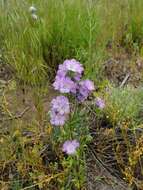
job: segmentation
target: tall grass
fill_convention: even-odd
[[[38,11],[37,12],[38,20],[32,20],[31,15],[28,10],[32,3],[29,1],[11,1],[7,4],[5,9],[3,9],[1,4],[2,14],[3,16],[1,20],[2,26],[2,32],[6,49],[6,57],[8,61],[15,69],[19,78],[29,83],[36,83],[44,79],[46,69],[48,71],[50,78],[51,78],[56,69],[58,64],[62,62],[64,59],[71,58],[75,58],[79,60],[84,63],[87,70],[87,74],[92,73],[93,78],[96,71],[95,66],[95,58],[99,59],[99,54],[103,53],[102,48],[98,47],[104,47],[104,42],[102,37],[101,39],[101,27],[102,23],[99,17],[99,5],[90,1],[80,1],[82,0],[74,1],[56,1],[52,0],[46,1],[47,0],[39,1],[35,1],[35,5]],[[4,32],[7,31],[7,34]]]
[[[9,63],[13,66],[17,73],[19,79],[28,83],[36,84],[45,80],[46,73],[48,72],[48,78],[53,78],[57,65],[65,59],[75,58],[81,61],[86,66],[86,76],[89,76],[93,79],[102,79],[102,63],[106,55],[106,45],[111,42],[115,50],[117,50],[117,45],[123,44],[129,48],[131,48],[138,44],[142,47],[142,30],[143,26],[142,21],[143,16],[141,8],[143,4],[141,0],[133,1],[135,0],[110,0],[93,1],[91,0],[86,1],[84,0],[60,1],[50,0],[49,1],[43,0],[41,4],[41,0],[31,1],[26,1],[12,0],[5,3],[1,0],[0,11],[1,16],[0,20],[1,26],[1,35],[2,35],[6,50],[6,57]],[[30,5],[34,5],[37,9],[38,20],[33,20],[29,11]]]

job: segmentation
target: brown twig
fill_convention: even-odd
[[[28,111],[29,111],[30,107],[26,107],[21,113],[12,117],[1,119],[0,120],[1,121],[8,121],[17,119],[22,118],[24,114]]]
[[[129,78],[130,77],[130,73],[128,73],[125,77],[120,86],[121,89],[125,84]]]

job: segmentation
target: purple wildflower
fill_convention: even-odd
[[[94,84],[91,80],[87,79],[80,82],[81,87],[82,86],[88,90],[89,91],[93,91],[95,89]]]
[[[68,98],[64,96],[57,96],[57,97],[53,99],[51,103],[52,109],[54,111],[57,113],[62,114],[60,115],[67,114],[70,112],[70,107]]]
[[[98,97],[96,99],[96,105],[101,109],[103,109],[105,106],[105,104],[104,100]]]
[[[59,126],[63,126],[64,125],[67,118],[66,119],[66,115],[62,115],[53,111],[51,111],[50,115],[51,117],[50,122],[52,125]]]
[[[76,88],[77,88],[75,83],[68,77],[61,77],[57,76],[55,82],[54,81],[53,85],[56,91],[57,90],[58,90],[62,93],[68,93],[72,92],[75,93],[76,92]]]
[[[65,65],[64,64],[60,64],[58,68],[57,75],[57,77],[65,77],[67,73],[67,69]]]
[[[51,110],[50,115],[51,121],[50,119],[51,124],[57,126],[62,125],[60,126],[64,125],[65,122],[67,118],[69,113],[70,113],[70,107],[68,98],[64,96],[58,96],[52,100],[51,105]]]
[[[94,89],[95,89],[94,84],[93,82],[87,79],[88,80],[81,81],[79,84],[78,92],[77,96],[78,100],[82,102],[88,98],[88,97]]]
[[[72,155],[76,153],[76,150],[79,146],[80,145],[78,141],[76,140],[69,140],[65,141],[63,145],[62,150],[69,155]]]
[[[65,60],[63,64],[65,66],[68,72],[69,71],[70,71],[81,74],[83,71],[84,70],[82,64],[79,63],[81,62],[79,62],[74,59],[69,59],[71,60]]]
[[[59,90],[62,93],[73,93],[75,94],[77,90],[77,81],[80,81],[82,75],[83,69],[84,71],[82,64],[74,59],[70,59],[72,60],[65,60],[64,63],[59,65],[57,73],[55,80],[54,84],[53,82],[53,88],[54,86],[55,90]]]
[[[80,102],[82,102],[87,99],[89,95],[89,91],[81,86],[80,85],[77,97]]]
[[[71,71],[75,73],[77,75],[78,73],[78,76],[75,76],[79,78],[79,74],[81,78],[81,75],[83,71],[84,70],[82,66],[79,62],[74,59],[70,59],[72,60],[65,60],[63,64],[60,64],[58,68],[57,75],[59,77],[64,77],[68,76],[68,72]]]

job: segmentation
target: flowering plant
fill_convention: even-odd
[[[70,112],[71,110],[70,106],[71,106],[69,99],[69,95],[73,96],[77,101],[79,103],[81,103],[85,101],[91,94],[95,89],[94,83],[90,80],[89,79],[83,80],[82,79],[82,78],[84,71],[83,65],[81,63],[74,59],[69,59],[71,60],[66,60],[61,64],[59,65],[55,80],[53,84],[54,89],[65,95],[60,95],[55,98],[51,101],[50,119],[50,123],[54,126],[64,126],[69,117]],[[66,139],[66,140],[63,144],[62,150],[66,153],[66,154],[71,155],[75,154],[77,149],[79,146],[79,142],[77,139],[72,139],[76,136],[72,134],[70,137],[71,139]],[[64,133],[72,133],[71,129],[69,132],[65,131],[68,130],[65,128],[61,130],[65,132]]]
[[[59,65],[57,73],[53,85],[54,89],[61,93],[51,101],[50,116],[50,123],[54,126],[56,141],[63,146],[60,148],[64,154],[69,156],[67,157],[63,157],[62,165],[71,171],[72,169],[74,174],[73,178],[79,180],[79,176],[78,173],[84,169],[83,163],[81,158],[85,155],[83,150],[90,138],[91,138],[88,132],[88,125],[86,125],[88,116],[83,113],[82,108],[82,104],[92,93],[95,89],[94,82],[88,79],[82,79],[84,73],[84,69],[82,64],[74,59],[66,60],[61,64]],[[101,98],[97,97],[95,103],[97,107],[101,110],[104,108],[105,104]],[[81,170],[78,172],[73,170],[78,167]],[[72,104],[72,100],[75,100],[76,104]],[[82,182],[83,178],[81,180]]]

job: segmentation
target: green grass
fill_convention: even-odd
[[[47,2],[44,0],[41,5],[41,1],[36,1],[35,5],[37,9],[38,20],[36,21],[32,20],[31,16],[28,10],[31,5],[32,4],[27,2],[11,1],[7,6],[7,10],[3,9],[3,19],[1,20],[2,26],[2,32],[4,39],[4,43],[7,53],[6,58],[16,71],[18,77],[22,80],[28,83],[36,84],[44,79],[46,69],[51,79],[56,69],[58,64],[63,62],[63,60],[70,58],[75,58],[79,60],[84,63],[87,71],[87,75],[93,73],[94,77],[94,71],[93,69],[96,64],[93,58],[98,53],[101,30],[101,25],[100,21],[98,17],[98,6],[94,3],[79,0],[70,2],[66,1],[55,1],[51,0]],[[5,35],[4,31],[7,31],[7,34]]]
[[[105,111],[105,113],[108,119],[112,124],[113,126],[118,127],[118,124],[122,124],[123,122],[127,122],[129,125],[129,127],[136,127],[140,124],[142,124],[143,120],[141,116],[141,115],[143,112],[143,103],[142,105],[143,99],[143,89],[138,88],[136,89],[128,87],[126,87],[122,89],[120,88],[111,88],[109,92],[106,94],[106,101],[107,105]]]
[[[63,60],[70,58],[75,58],[81,61],[86,68],[86,76],[91,77],[96,81],[101,80],[103,73],[102,64],[107,55],[106,46],[110,41],[114,47],[115,51],[118,51],[116,45],[124,44],[129,49],[140,46],[142,50],[142,30],[143,26],[142,21],[143,16],[141,8],[143,4],[141,0],[133,1],[135,0],[113,0],[110,1],[106,0],[97,1],[85,0],[62,1],[48,0],[50,1],[43,0],[41,4],[41,0],[31,1],[26,1],[12,0],[4,5],[2,0],[0,7],[0,12],[1,16],[0,20],[1,26],[1,30],[0,34],[2,37],[7,54],[5,55],[8,63],[12,65],[17,73],[17,77],[24,82],[34,84],[41,83],[47,79],[46,75],[48,74],[48,78],[49,80],[53,79],[53,75],[55,72],[58,64],[63,62]],[[34,22],[29,11],[29,8],[33,4],[37,9],[38,20]]]

